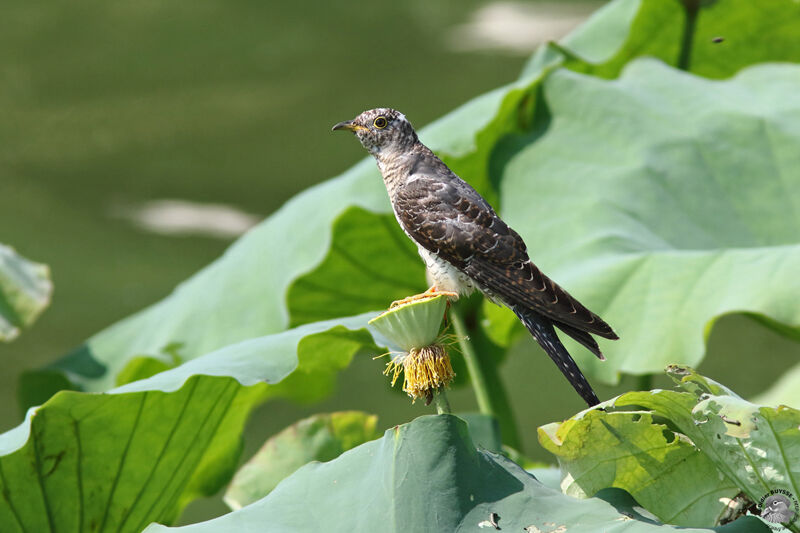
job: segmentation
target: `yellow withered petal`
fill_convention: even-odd
[[[444,345],[435,343],[421,348],[415,348],[408,352],[397,356],[387,364],[384,374],[392,376],[392,385],[394,385],[401,372],[404,374],[403,390],[415,400],[424,397],[429,397],[430,393],[448,385],[455,377],[447,349]]]

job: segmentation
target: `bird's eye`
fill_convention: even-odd
[[[387,125],[387,120],[384,116],[380,116],[375,119],[373,123],[376,128],[381,129],[385,128]]]

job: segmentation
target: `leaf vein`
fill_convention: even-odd
[[[22,521],[16,508],[10,498],[10,491],[7,479],[5,478],[5,474],[2,465],[4,461],[0,460],[0,482],[2,483],[2,487],[0,490],[2,490],[4,494],[4,499],[7,503],[22,532],[25,533],[27,530],[24,525]]]
[[[130,517],[138,504],[145,490],[148,486],[156,471],[178,427],[181,423],[185,412],[197,388],[198,380],[194,379],[190,384],[191,388],[175,421],[159,453],[157,458],[153,463],[149,473],[145,481],[138,492],[136,498],[132,501],[130,506],[124,515],[119,527],[119,531],[123,531],[123,527]]]
[[[141,417],[148,392],[145,391],[142,397],[136,417],[118,465],[117,470],[109,491],[109,496],[105,508],[102,521],[98,530],[102,532],[108,519],[113,500],[130,448],[134,436]]]
[[[183,479],[177,486],[184,488],[194,474],[199,464],[213,441],[219,427],[222,423],[235,399],[237,394],[239,385],[236,381],[231,381],[220,395],[214,405],[219,405],[219,401],[223,397],[232,389],[233,393],[227,401],[224,409],[211,430],[199,456],[193,468],[189,468],[185,474]],[[170,510],[177,500],[182,494],[183,490],[175,490],[164,508]],[[207,417],[191,441],[196,442],[197,435],[201,433],[202,429],[207,425],[209,418]],[[176,470],[180,469],[189,454],[185,453],[182,459]],[[144,521],[139,524],[138,529],[143,529],[146,525],[147,516]],[[163,494],[166,489],[165,486],[160,496],[156,501],[161,501]],[[153,513],[154,517],[158,513]]]

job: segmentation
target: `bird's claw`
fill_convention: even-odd
[[[439,291],[434,289],[430,289],[422,293],[413,295],[397,301],[393,301],[389,308],[390,309],[413,302],[441,296],[445,296],[449,298],[456,299],[458,298],[458,293],[447,291]]]

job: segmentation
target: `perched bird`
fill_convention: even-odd
[[[455,298],[478,289],[493,301],[511,309],[556,364],[575,389],[590,406],[599,403],[597,396],[557,336],[554,326],[579,342],[603,361],[603,356],[592,334],[611,339],[618,338],[610,326],[541,272],[529,259],[525,243],[515,231],[506,225],[489,204],[471,186],[456,175],[428,148],[420,142],[412,126],[402,113],[387,107],[364,111],[354,119],[336,124],[332,130],[350,130],[376,160],[389,195],[395,216],[406,234],[416,243],[427,268],[428,281],[433,285],[425,294],[442,293]]]

